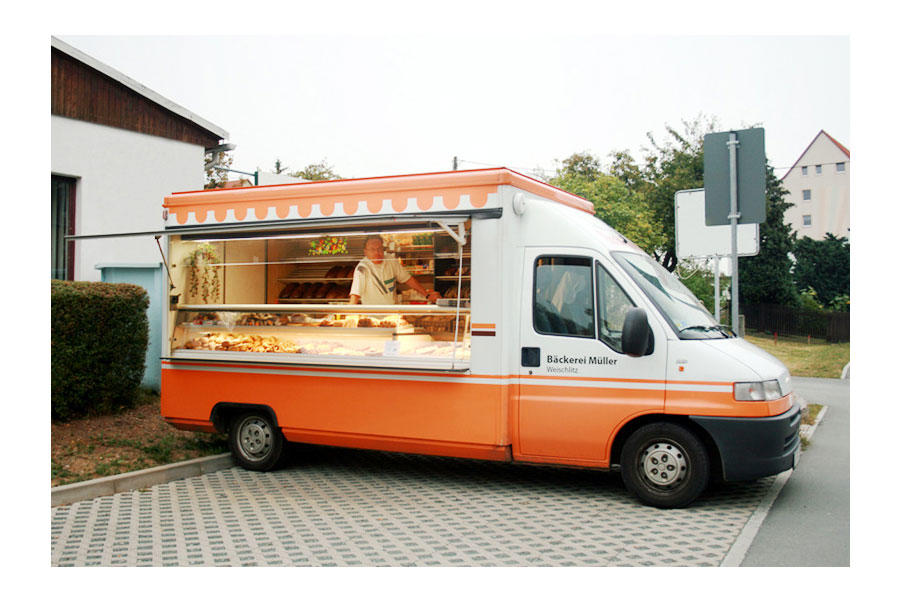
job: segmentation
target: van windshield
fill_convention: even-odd
[[[650,257],[642,254],[615,252],[612,256],[625,270],[650,299],[676,331],[681,339],[704,339],[734,337],[734,333],[728,327],[718,324],[713,317],[702,304],[677,278]]]

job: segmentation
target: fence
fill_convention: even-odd
[[[741,304],[741,312],[745,315],[747,329],[750,329],[787,335],[811,336],[817,338],[822,338],[830,342],[850,342],[850,312],[820,312],[786,307],[778,305],[756,304]]]

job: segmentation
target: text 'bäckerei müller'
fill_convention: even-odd
[[[569,365],[615,365],[618,359],[605,356],[560,356],[547,354],[547,363],[558,365],[564,364]]]

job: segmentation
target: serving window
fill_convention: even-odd
[[[299,362],[346,362],[347,358],[372,364],[399,366],[465,366],[470,356],[471,237],[468,222],[451,230],[428,223],[376,228],[286,232],[212,236],[170,236],[169,266],[177,302],[170,314],[169,336],[171,356],[180,357]],[[355,268],[363,260],[365,240],[379,234],[384,244],[384,261],[394,261],[426,290],[436,290],[441,296],[433,305],[408,282],[395,285],[392,304],[349,304]]]

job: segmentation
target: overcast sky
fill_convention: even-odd
[[[665,140],[665,127],[700,117],[715,117],[723,130],[759,126],[765,127],[767,156],[780,177],[822,128],[851,149],[849,36],[684,36],[538,35],[510,32],[504,35],[433,33],[426,36],[349,34],[278,36],[86,36],[57,34],[59,38],[229,132],[229,141],[236,144],[233,168],[272,170],[276,157],[293,169],[326,159],[344,178],[449,170],[456,155],[462,168],[506,166],[526,173],[539,168],[551,173],[558,162],[577,151],[588,151],[605,160],[613,150],[630,150],[637,158],[647,143],[647,131]]]

